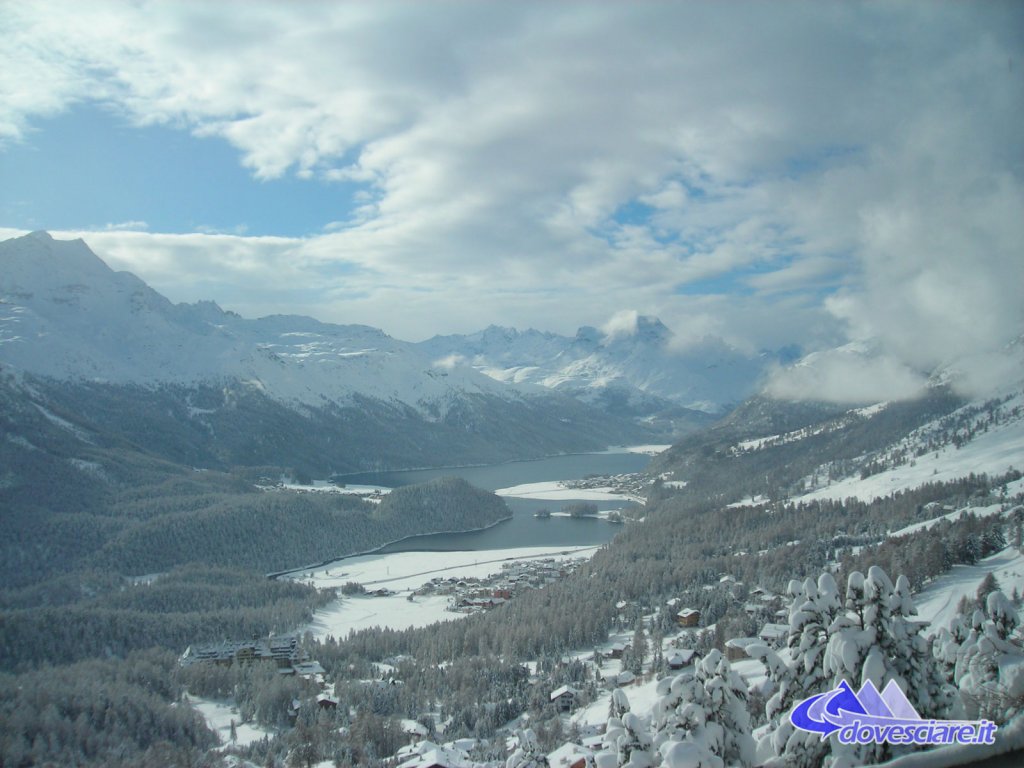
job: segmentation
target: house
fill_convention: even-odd
[[[691,664],[696,654],[692,649],[681,649],[675,651],[666,657],[666,664],[670,670],[679,670]]]
[[[339,703],[338,699],[325,693],[321,693],[317,698],[317,705],[320,709],[327,710],[332,710],[337,709]]]
[[[751,658],[747,650],[749,646],[758,645],[764,645],[760,638],[752,637],[741,637],[728,640],[725,644],[726,652],[726,656],[729,661],[736,661]]]
[[[691,627],[697,627],[699,623],[701,614],[699,610],[690,608],[686,608],[679,611],[676,615],[676,621],[679,626],[684,628]]]
[[[592,758],[593,754],[592,750],[571,742],[567,742],[557,749],[547,755],[547,763],[552,768],[585,768],[588,757]]]
[[[632,672],[627,670],[620,673],[615,680],[618,687],[624,687],[636,684],[638,680],[637,676]]]
[[[621,659],[626,649],[631,649],[631,643],[614,643],[610,649],[610,657],[613,659]]]
[[[579,695],[579,691],[571,686],[564,685],[551,692],[549,698],[558,712],[569,712],[575,707],[577,699]]]
[[[786,641],[788,637],[790,628],[788,624],[772,623],[766,623],[758,633],[758,637],[767,644],[773,648],[780,648]]]
[[[469,768],[473,765],[465,751],[456,748],[440,746],[424,739],[413,746],[404,748],[399,751],[399,768]]]

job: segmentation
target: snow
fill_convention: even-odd
[[[618,493],[613,487],[575,488],[567,487],[564,481],[549,481],[523,484],[496,490],[495,494],[502,496],[529,499],[560,501],[577,500],[627,501],[643,502],[642,498],[627,494]]]
[[[314,492],[356,495],[363,497],[374,497],[388,494],[393,490],[388,487],[376,485],[369,485],[349,484],[341,486],[325,481],[318,480],[309,485],[292,482],[283,482],[277,487],[289,490],[303,492]],[[380,499],[366,498],[370,501],[378,501]],[[272,487],[264,487],[266,491]]]
[[[950,621],[957,614],[957,605],[963,595],[973,599],[981,582],[988,573],[992,572],[1005,595],[1010,595],[1015,587],[1024,594],[1024,556],[1013,547],[1007,548],[982,560],[976,565],[956,565],[948,572],[937,578],[913,598],[920,619],[932,622],[931,631],[948,626]]]
[[[189,705],[202,715],[209,728],[217,734],[223,746],[231,746],[230,727],[232,720],[235,722],[237,739],[234,744],[238,746],[247,746],[268,736],[274,736],[272,731],[252,723],[241,723],[239,714],[232,701],[221,701],[208,699],[187,695],[186,698]]]
[[[81,241],[56,241],[44,232],[0,242],[0,300],[5,308],[0,320],[0,339],[32,338],[32,344],[0,344],[1,360],[21,370],[61,379],[87,379],[148,385],[164,381],[185,384],[242,381],[284,403],[321,406],[327,401],[346,402],[354,393],[407,404],[431,418],[442,412],[453,395],[467,391],[518,400],[521,394],[465,365],[441,371],[413,344],[396,340],[377,329],[356,325],[333,325],[298,316],[271,316],[252,321],[224,311],[211,302],[174,305],[129,272],[114,272]]]
[[[858,476],[847,478],[794,499],[796,502],[820,499],[842,500],[851,497],[869,501],[877,497],[885,497],[899,491],[915,488],[930,482],[947,482],[967,476],[971,473],[995,475],[1003,474],[1011,468],[1024,469],[1024,419],[995,425],[958,449],[952,445],[916,458],[913,463],[896,467],[862,479]]]
[[[347,582],[358,582],[368,588],[386,588],[396,593],[385,597],[353,596],[340,598],[314,614],[312,622],[299,631],[311,631],[319,640],[331,635],[337,638],[346,636],[350,631],[375,627],[401,629],[427,626],[434,623],[462,618],[467,614],[447,611],[451,596],[443,595],[414,596],[410,602],[409,595],[435,576],[463,578],[482,577],[501,572],[501,563],[547,558],[562,560],[592,556],[598,546],[581,547],[527,547],[479,551],[411,552],[365,555],[341,560],[291,575],[293,579],[321,588],[339,588]]]
[[[656,318],[639,317],[636,333],[610,336],[593,327],[580,328],[575,337],[492,326],[478,333],[431,338],[418,344],[433,360],[457,355],[475,369],[495,379],[513,384],[541,386],[581,396],[585,400],[596,401],[609,389],[623,394],[642,408],[655,396],[684,406],[713,413],[750,395],[753,383],[772,361],[759,355],[747,355],[719,340],[710,338],[682,349],[670,343],[673,333]]]
[[[655,456],[671,448],[672,444],[640,444],[642,445],[622,446],[612,446],[600,453],[607,454],[615,454],[626,453],[648,455]]]
[[[925,521],[913,524],[889,533],[889,537],[897,537],[911,534],[922,530],[926,530],[943,521],[955,521],[968,512],[978,517],[986,517],[1001,514],[1004,510],[1003,504],[995,504],[982,507],[970,507],[959,509],[944,515]],[[1021,491],[1012,489],[1024,486],[1021,481],[1008,484],[1008,495],[1012,496]]]

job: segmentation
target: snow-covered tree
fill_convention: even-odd
[[[955,710],[957,695],[945,682],[932,650],[931,640],[920,635],[925,624],[914,619],[916,613],[910,593],[909,581],[901,576],[894,585],[882,568],[871,566],[866,577],[859,572],[850,573],[843,612],[831,627],[823,667],[833,675],[831,687],[836,688],[845,679],[855,690],[869,680],[881,691],[891,681],[895,681],[921,717],[945,717]],[[825,763],[834,767],[872,764],[892,755],[889,744],[843,745],[838,743],[832,744],[832,756]]]
[[[517,730],[517,747],[507,759],[505,763],[506,768],[548,768],[549,764],[546,755],[542,752],[536,735],[532,729]]]
[[[684,758],[701,758],[700,765],[713,765],[715,757],[727,765],[747,766],[752,764],[755,752],[746,702],[746,688],[741,678],[731,668],[727,659],[717,650],[713,650],[695,665],[695,674],[683,673],[658,687],[662,695],[652,711],[655,731],[654,745],[665,761],[673,760],[673,765],[682,765]],[[691,746],[675,747],[680,742]]]
[[[652,751],[652,740],[649,726],[645,721],[630,711],[630,706],[627,695],[619,688],[613,692],[610,707],[610,716],[608,720],[603,741],[604,748],[615,755],[615,765],[633,768],[650,768],[656,764],[655,757]]]
[[[788,644],[789,662],[764,645],[748,649],[765,664],[769,680],[775,689],[765,705],[769,725],[768,732],[757,745],[757,757],[760,762],[784,755],[785,764],[794,768],[814,768],[820,765],[830,746],[828,742],[822,742],[818,735],[796,729],[789,721],[788,714],[798,701],[826,690],[831,686],[832,675],[826,671],[823,664],[829,637],[829,630],[842,609],[837,584],[831,574],[823,573],[816,582],[811,577],[803,582],[792,580],[787,591],[791,598]]]
[[[1003,592],[997,590],[987,594],[984,611],[975,611],[972,617],[972,625],[966,637],[957,644],[952,631],[939,634],[945,642],[942,651],[942,659],[947,662],[955,656],[954,681],[962,692],[969,715],[973,717],[983,717],[1002,723],[1024,708],[1024,649],[1012,637],[1018,621],[1016,610]]]

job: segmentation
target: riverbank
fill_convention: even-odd
[[[313,563],[290,569],[278,571],[266,574],[266,578],[273,579],[318,569],[346,560],[359,557],[377,554],[390,547],[403,544],[421,537],[444,535],[453,535],[477,533],[487,531],[502,523],[512,520],[514,516],[509,514],[485,526],[458,530],[426,532],[408,535],[382,544],[374,548]]]
[[[455,620],[467,614],[450,611],[451,597],[444,595],[419,596],[412,594],[441,573],[445,579],[485,579],[515,563],[550,559],[555,562],[591,557],[602,547],[593,545],[578,547],[526,547],[481,551],[409,552],[369,555],[337,561],[332,567],[318,568],[302,575],[296,574],[296,580],[321,588],[339,589],[348,582],[357,582],[376,591],[386,587],[387,594],[379,596],[357,596],[340,598],[315,614],[313,620],[299,631],[309,631],[320,640],[328,636],[344,637],[351,631],[377,626],[395,629],[426,626],[441,621]]]

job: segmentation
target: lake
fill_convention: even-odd
[[[513,514],[513,518],[482,531],[451,534],[433,534],[413,537],[387,546],[380,552],[482,550],[532,546],[592,545],[609,542],[623,526],[596,519],[535,518],[534,513],[543,508],[556,512],[571,500],[548,501],[505,497],[505,500]],[[648,455],[623,453],[594,453],[565,455],[534,460],[473,467],[348,474],[341,479],[346,483],[398,487],[446,476],[459,476],[478,487],[490,490],[537,482],[581,479],[589,475],[611,475],[643,471],[652,459]],[[615,500],[594,500],[599,510],[621,509],[627,502]]]

